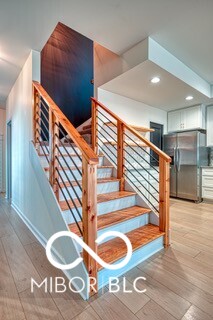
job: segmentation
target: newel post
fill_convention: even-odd
[[[121,121],[117,121],[117,178],[120,179],[120,191],[123,191],[125,186],[124,187],[125,182],[124,175],[124,126],[122,122]]]
[[[59,165],[58,162],[58,152],[59,154],[57,147],[59,148],[59,126],[58,128],[59,123],[56,118],[54,114],[50,109],[49,111],[49,179],[51,186],[52,186],[55,193],[57,199],[59,199],[59,191],[57,182],[58,176],[58,172],[57,170]]]
[[[98,130],[97,125],[98,125],[97,122],[97,107],[96,103],[92,100],[92,120],[91,124],[92,134],[92,148],[95,153],[97,153],[98,147],[98,138],[97,133],[98,135],[97,128]]]
[[[164,246],[167,247],[170,245],[170,238],[169,234],[170,232],[170,228],[169,224],[170,218],[169,214],[170,210],[170,162],[168,162],[161,157],[159,159],[159,227],[160,231],[165,232],[164,242]]]
[[[89,164],[87,160],[82,156],[82,206],[83,228],[83,240],[93,251],[97,253],[97,245],[95,241],[97,237],[97,164]],[[83,250],[83,258],[90,277],[96,278],[96,283],[95,288],[97,291],[97,262],[89,255],[87,251]],[[89,295],[93,295],[95,292],[91,291]],[[94,283],[94,281],[91,282]]]

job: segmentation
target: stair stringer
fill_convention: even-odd
[[[132,187],[130,183],[126,180],[125,181],[125,190],[127,191],[136,192],[136,205],[146,208],[150,209],[151,211],[149,215],[149,223],[159,226],[159,217],[157,213],[152,210],[152,209],[142,196],[138,194],[137,190]],[[114,165],[107,156],[107,154],[103,151],[102,151],[104,155],[104,165]],[[113,177],[117,177],[117,170],[114,166],[113,170],[113,174],[112,172]]]
[[[49,215],[43,216],[44,212],[38,212],[38,217],[42,215],[42,220],[45,220],[45,225],[47,226],[45,235],[40,236],[41,233],[40,230],[34,230],[34,234],[42,246],[46,248],[47,240],[55,233],[61,231],[69,231],[68,227],[64,219],[60,208],[58,202],[50,185],[44,170],[41,164],[40,159],[36,151],[32,142],[30,144],[30,158],[31,164],[36,176],[38,183],[43,195],[43,199],[48,210]],[[58,262],[62,264],[67,264],[74,261],[78,258],[81,257],[76,243],[70,238],[66,237],[62,237],[55,242],[53,246],[52,252],[54,259]],[[68,279],[68,280],[72,280],[72,284],[82,297],[85,300],[89,299],[89,275],[87,271],[83,262],[73,269],[66,270],[62,270]],[[83,280],[79,282],[82,287],[82,281],[86,284],[82,292],[75,278],[80,278]]]

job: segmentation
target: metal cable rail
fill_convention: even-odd
[[[141,168],[145,170],[154,180],[159,183],[159,180],[148,171],[142,164],[138,162],[138,160],[133,157],[127,150],[124,151],[136,161],[134,162],[137,162]],[[153,166],[141,155],[136,151],[125,141],[126,146],[129,147],[140,156],[143,160],[144,161],[149,164],[149,166],[153,168],[155,171],[159,173],[157,169]],[[111,137],[111,139],[117,143],[117,140],[108,132],[102,127],[101,128],[105,133]],[[116,133],[110,128],[112,127],[108,126],[97,114],[97,118],[105,125],[114,133]],[[145,149],[140,146],[140,148],[150,156],[151,156]],[[133,138],[132,140],[124,131],[124,134],[134,142]],[[103,134],[102,136],[109,142],[110,142]],[[115,126],[116,126],[112,121],[111,123]],[[100,133],[102,133],[99,130],[97,131]],[[99,112],[101,113],[100,110]],[[153,158],[155,159],[154,156]]]
[[[65,175],[67,179],[67,180],[73,189],[74,192],[81,206],[82,206],[82,202],[79,197],[79,196],[76,191],[75,189],[74,191],[74,186],[72,185],[70,180],[68,176],[66,171],[62,165],[58,157],[56,155],[56,160],[57,160],[61,168],[61,169]],[[74,174],[71,172],[73,171],[68,168],[70,173],[71,173],[75,180]],[[59,170],[57,167],[55,168],[58,170]],[[63,181],[63,178],[61,178],[62,179]],[[59,176],[61,177],[61,175]]]
[[[108,153],[107,155],[111,161],[112,161],[116,168],[117,163],[116,165],[115,160],[114,161]],[[104,151],[102,146],[97,142],[98,145],[102,151]],[[111,151],[110,148],[109,151]],[[105,147],[106,147],[106,146],[105,145]]]
[[[153,156],[149,153],[142,147],[134,140],[128,135],[127,136],[126,132],[124,132],[124,136],[125,134],[129,139],[133,141],[133,143],[137,145],[137,147],[141,148],[145,153],[146,153],[158,163],[159,163],[159,160],[158,160]]]
[[[71,213],[76,224],[81,235],[82,237],[83,235],[83,231],[80,227],[78,222],[74,214],[73,215],[73,211],[65,195],[63,188],[61,188],[61,186],[57,178],[56,177],[56,182],[59,188],[63,195],[65,200],[70,212],[71,212]],[[81,220],[82,222],[82,217],[80,218]]]
[[[138,170],[141,170],[137,168],[124,156],[124,160],[137,174],[137,176],[133,173],[131,169],[124,164],[125,169],[124,174],[126,178],[133,186],[134,189],[135,187],[157,213],[159,211],[150,199],[144,194],[140,188],[143,188],[152,199],[159,204],[159,201],[153,194],[150,190],[151,187],[153,191],[159,195],[159,190],[157,190],[143,174]],[[117,144],[117,139],[110,134],[111,133],[106,131],[104,127],[106,125],[115,135],[116,133],[104,120],[108,120],[116,129],[117,125],[111,121],[108,117],[103,114],[98,108],[96,117],[101,123],[101,125],[97,123],[97,134],[101,136],[105,141],[105,143],[99,136],[97,143],[100,148],[104,151],[105,147],[108,151],[107,156],[117,168],[116,157],[117,151],[117,147],[110,142],[114,142]],[[152,178],[159,184],[159,180],[146,169],[127,149],[128,147],[132,150],[145,162],[159,174],[159,171],[146,160],[139,152],[129,145],[127,141],[124,141],[125,147],[125,152],[130,158],[134,160],[134,162]],[[147,152],[144,148],[135,141],[124,131],[124,135],[128,138],[139,148],[145,153],[156,160],[152,155]],[[150,189],[147,189],[142,183],[139,177],[140,177],[146,182]],[[133,180],[129,177],[128,173],[138,182],[139,186],[136,185]],[[109,142],[113,149],[109,148],[107,145]],[[98,116],[99,112],[103,117],[102,119]],[[103,144],[101,145],[99,144],[99,140]],[[113,140],[110,141],[108,137],[109,137]],[[114,156],[115,160],[112,159],[112,156]],[[116,154],[112,152],[115,150]]]
[[[116,127],[116,124],[114,123],[105,115],[98,109],[98,112],[103,116],[112,124]],[[107,125],[107,124],[106,123],[106,125]]]
[[[69,145],[73,150],[79,159],[82,160],[79,154],[73,146],[72,143],[71,144],[68,140],[67,142]],[[67,139],[66,135],[57,123],[54,124],[59,128],[59,130],[62,134],[65,139]],[[65,150],[69,153],[69,152],[66,148],[63,142],[62,141],[61,139],[61,143]],[[57,137],[60,139],[58,135]]]
[[[135,185],[131,179],[129,179],[129,178],[126,174],[124,171],[124,176],[126,176],[126,177],[129,181],[131,185],[132,184],[139,192],[147,201],[156,212],[159,212],[159,208],[158,210],[153,204],[142,192],[137,185]],[[134,176],[131,171],[130,173]],[[144,187],[142,184],[141,187]],[[156,200],[157,202],[159,201],[157,200]],[[137,178],[136,179],[137,181]]]
[[[49,127],[48,129],[42,118],[40,118],[40,121],[44,127],[44,129],[45,129],[47,134],[49,135]],[[41,129],[41,131],[44,135],[43,129],[37,119],[37,122]]]
[[[138,163],[140,167],[144,170],[158,183],[159,183],[158,179],[149,172],[146,168],[142,166],[142,164],[137,161],[126,149],[125,151],[134,161]],[[139,170],[133,166],[132,163],[130,163],[128,159],[125,158],[125,159],[139,174],[158,194],[160,192],[154,187],[150,184],[150,181],[145,178],[141,173],[141,172],[137,171]],[[117,156],[113,154],[112,150],[106,146],[106,143],[105,145],[101,139],[100,140],[109,151],[116,157]],[[111,162],[112,160],[115,165],[115,163],[110,156]],[[112,145],[116,151],[118,150]],[[106,140],[107,140],[105,136],[102,135]],[[101,135],[102,134],[102,133],[98,131]],[[140,157],[144,159],[142,156]],[[114,140],[116,141],[115,138]],[[102,149],[103,151],[103,148]]]
[[[108,132],[102,127],[101,126],[101,130],[103,130],[106,134],[110,136],[112,140],[113,139],[117,144],[117,140]],[[98,132],[100,132],[99,129]],[[97,118],[99,118],[98,116]],[[99,127],[100,127],[100,126],[99,125]],[[109,140],[108,139],[108,141],[109,141]]]
[[[82,192],[82,187],[80,185],[78,180],[69,166],[70,165],[66,162],[65,162],[67,166],[68,164],[67,168],[71,174],[74,179],[76,183]],[[59,163],[61,168],[63,167],[64,168],[62,165],[62,164],[57,155],[56,156],[56,161],[57,159]],[[68,178],[68,180],[70,184],[70,180]]]
[[[75,208],[77,212],[80,219],[81,219],[81,215],[77,206],[76,205],[76,204],[69,191],[67,185],[66,187],[66,183],[64,181],[59,169],[56,166],[56,170],[62,182],[63,183],[66,190],[70,197],[71,202],[72,200],[73,205]],[[82,202],[78,200],[79,201],[81,206],[82,206]],[[66,196],[65,195],[65,200],[68,200]],[[64,173],[65,175],[65,172],[63,168],[62,170]]]
[[[74,166],[81,176],[82,176],[82,173],[79,168],[75,162],[72,158],[70,154],[68,152],[67,155],[70,159],[74,165]],[[58,146],[57,144],[56,147],[59,152],[61,156],[65,162],[67,166],[67,167],[71,167],[70,166],[67,161],[64,157],[64,156],[61,151],[59,147]]]
[[[128,163],[133,169],[134,170],[149,184],[155,191],[155,192],[159,193],[159,191],[154,187],[152,185],[149,180],[148,180],[142,175],[140,171],[135,168],[131,163],[130,161],[125,158],[125,161],[128,162]],[[132,170],[130,169],[129,168],[125,166],[128,172],[129,172]]]
[[[134,158],[133,155],[131,155],[126,149],[125,151],[138,165],[144,170],[149,174],[147,175],[150,175],[158,184],[159,182],[159,180],[149,172],[150,171],[146,169],[142,164],[137,161],[138,160]],[[143,160],[145,159],[141,156],[141,157]],[[135,169],[137,170],[136,167]]]
[[[99,117],[98,118],[98,114],[97,117],[103,124],[105,126],[109,129],[115,134],[116,132],[112,129],[110,125],[105,122]],[[115,127],[116,129],[117,127],[117,125],[112,122],[111,122]]]
[[[48,163],[49,163],[49,157],[48,159],[49,152],[48,155],[46,154],[43,148],[41,141],[40,142],[39,138],[37,138],[37,141],[42,149],[44,155]],[[40,138],[41,138],[41,137],[40,136]],[[43,142],[43,141],[42,140],[42,142]]]
[[[49,125],[49,120],[42,109],[40,109],[40,111],[43,116]],[[40,118],[39,112],[38,114],[38,110],[36,113],[37,113]],[[49,111],[48,114],[49,116]]]
[[[44,146],[46,150],[47,154],[49,154],[49,151],[46,145],[44,140],[43,140],[38,129],[36,129],[36,133],[37,131],[39,134],[40,139],[41,137],[43,144],[44,142]],[[48,141],[48,140],[49,139],[45,140]],[[43,134],[44,134],[44,133],[43,132]],[[45,138],[46,138],[46,137],[45,136]],[[42,150],[43,150],[43,149],[42,148]]]

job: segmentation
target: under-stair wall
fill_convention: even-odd
[[[61,215],[55,199],[54,195],[44,171],[41,166],[37,153],[31,143],[33,136],[32,80],[40,81],[40,54],[32,50],[22,70],[7,99],[7,122],[11,120],[12,126],[12,205],[18,214],[35,235],[42,245],[45,245],[50,236],[59,231],[68,229]],[[57,259],[61,256],[65,259],[66,263],[70,262],[71,256],[75,257],[77,253],[72,241],[61,237],[56,244],[54,253],[58,253]],[[88,273],[82,264],[77,270],[73,269],[73,273],[67,273],[68,278],[76,276],[75,272],[78,272],[83,279],[87,279]],[[26,289],[30,289],[30,273],[27,277]],[[81,295],[87,300],[87,285]],[[79,285],[76,283],[76,287]]]

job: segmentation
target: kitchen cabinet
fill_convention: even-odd
[[[208,106],[207,109],[207,146],[213,146],[213,106]]]
[[[168,112],[168,132],[182,131],[186,130],[197,129],[205,129],[205,107],[202,105],[199,105],[191,107],[174,111]]]
[[[182,122],[181,117],[182,115],[180,111],[176,111],[172,112],[169,112],[168,115],[168,130],[169,132],[178,131],[182,128],[181,127]]]
[[[205,200],[213,200],[213,167],[204,167],[206,168],[202,168],[202,198]]]

